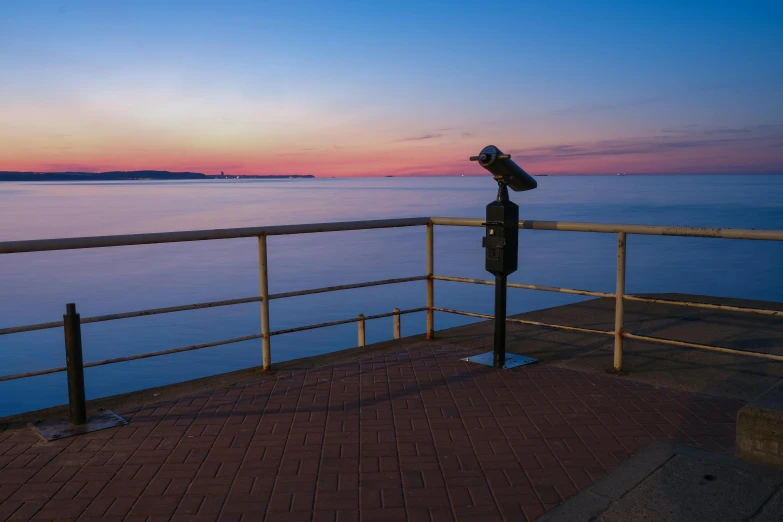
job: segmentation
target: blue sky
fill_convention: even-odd
[[[0,170],[26,170],[162,168],[245,173],[289,172],[334,175],[434,174],[464,171],[464,159],[490,141],[527,159],[535,172],[783,172],[783,2],[293,2],[57,2],[5,2],[0,9]]]

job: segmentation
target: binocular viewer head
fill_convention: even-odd
[[[523,191],[535,189],[537,187],[537,183],[535,179],[527,173],[512,160],[510,155],[502,153],[495,145],[489,145],[484,148],[478,156],[474,156],[469,159],[472,161],[478,161],[479,164],[490,172],[499,184],[505,184],[515,191]]]

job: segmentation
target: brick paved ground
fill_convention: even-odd
[[[456,345],[419,342],[400,352],[378,355],[362,363],[340,364],[265,380],[124,413],[131,421],[128,426],[50,443],[42,442],[29,430],[0,432],[0,520],[275,520],[330,521],[373,520],[452,521],[531,520],[587,486],[654,439],[669,439],[723,451],[733,450],[735,416],[742,402],[667,390],[606,376],[571,371],[540,364],[504,371],[459,362],[460,350]]]

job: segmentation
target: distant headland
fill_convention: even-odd
[[[98,173],[80,172],[32,172],[0,171],[0,181],[102,181],[135,180],[162,180],[225,179],[278,179],[301,178],[315,178],[312,174],[300,175],[227,175],[222,172],[218,175],[207,175],[202,173],[161,171],[155,170],[141,170],[139,171],[115,171]]]

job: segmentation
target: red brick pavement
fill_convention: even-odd
[[[722,451],[733,449],[735,416],[742,402],[667,390],[606,376],[588,374],[540,364],[502,371],[461,362],[459,347],[422,342],[405,351],[379,355],[365,361],[319,368],[125,412],[131,421],[128,426],[49,443],[43,442],[30,430],[0,431],[0,520],[204,520],[345,521],[360,520],[461,521],[532,520],[601,477],[630,455],[656,439],[668,439]]]

